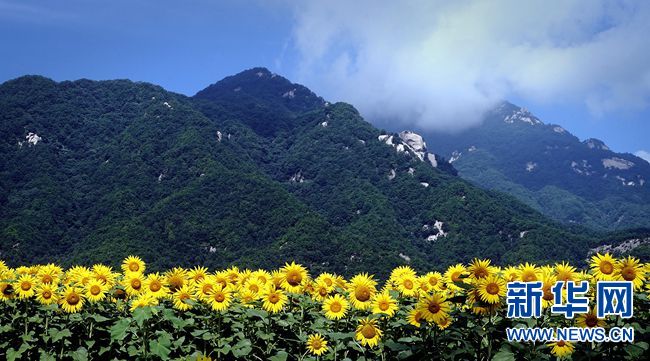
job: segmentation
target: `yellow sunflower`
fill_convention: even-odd
[[[259,294],[254,293],[249,290],[241,288],[237,294],[240,304],[245,307],[252,307],[252,303],[258,299],[260,298]]]
[[[61,275],[62,275],[63,271],[60,267],[53,264],[49,264],[39,268],[37,275],[38,281],[42,284],[57,284]]]
[[[208,271],[206,267],[197,266],[189,270],[189,271],[187,275],[190,281],[195,283],[199,283],[200,282],[207,277],[208,273]]]
[[[573,281],[575,276],[576,270],[576,268],[572,266],[565,262],[560,263],[556,264],[555,268],[556,276],[559,282],[560,281]]]
[[[389,292],[385,291],[385,292],[378,293],[373,297],[372,304],[373,304],[372,311],[375,314],[385,314],[389,316],[387,317],[392,317],[398,309],[397,300],[396,300],[390,296]]]
[[[237,283],[239,279],[239,271],[238,267],[234,266],[231,266],[231,267],[224,271],[228,279],[229,283],[233,284],[237,284]]]
[[[451,325],[452,322],[450,317],[443,317],[434,322],[436,323],[436,325],[442,330],[446,329],[447,328]]]
[[[418,308],[422,313],[423,318],[430,322],[435,322],[443,317],[447,317],[450,310],[450,305],[446,298],[443,294],[436,293],[436,294],[426,296],[421,299],[418,304]]]
[[[212,277],[213,281],[215,284],[219,284],[223,287],[227,287],[230,283],[230,278],[228,277],[228,273],[225,271],[218,271],[220,272],[215,272],[213,276]]]
[[[125,258],[121,266],[122,269],[125,274],[130,272],[135,273],[144,273],[146,268],[144,261],[140,257],[131,255]]]
[[[58,302],[58,297],[56,293],[56,287],[50,284],[40,284],[36,289],[36,298],[39,303],[46,305],[53,304]]]
[[[517,281],[520,277],[520,272],[518,268],[513,266],[509,266],[505,268],[502,270],[503,277],[506,281],[507,282],[512,282]]]
[[[194,293],[194,289],[189,285],[184,285],[171,294],[172,296],[173,307],[181,311],[185,311],[190,309],[193,307],[190,301],[193,301],[192,296]]]
[[[103,282],[96,280],[91,280],[85,287],[85,295],[89,302],[93,303],[100,301],[104,299],[107,291],[107,289]]]
[[[444,275],[446,285],[448,289],[454,291],[462,289],[454,283],[462,283],[463,279],[462,277],[466,275],[467,271],[465,267],[461,264],[455,264],[457,265],[450,266],[447,270]]]
[[[308,339],[306,343],[308,351],[317,356],[324,354],[327,350],[327,341],[323,337],[323,336],[317,333],[318,334],[309,335]]]
[[[251,277],[243,283],[242,288],[243,288],[257,295],[261,292],[266,288],[265,284],[261,283],[257,278],[253,278]]]
[[[557,278],[553,275],[548,275],[543,277],[542,282],[543,283],[542,288],[543,293],[542,298],[542,308],[546,308],[550,307],[554,305],[554,293],[552,292],[552,288],[557,282]]]
[[[634,291],[642,289],[645,278],[643,267],[640,263],[639,260],[631,256],[627,256],[629,257],[619,260],[616,264],[614,275],[614,279],[619,280],[629,281],[633,282],[634,287]]]
[[[321,282],[325,284],[332,289],[336,286],[336,276],[330,273],[322,273],[315,279],[316,283],[320,283]]]
[[[130,311],[133,312],[138,308],[143,307],[149,307],[158,305],[159,299],[149,292],[145,292],[134,298],[131,302],[131,306]]]
[[[588,313],[581,314],[577,316],[576,323],[579,327],[586,328],[600,327],[604,327],[607,325],[603,319],[599,319],[596,315],[595,309],[591,309]]]
[[[609,252],[604,255],[597,253],[596,255],[592,256],[590,266],[592,273],[597,280],[603,280],[607,281],[613,279],[614,270],[615,270],[616,261]]]
[[[328,286],[326,282],[322,280],[315,282],[314,287],[313,285],[313,290],[311,293],[312,299],[313,299],[319,302],[323,301],[329,294],[334,288],[333,286]]]
[[[12,284],[8,282],[0,282],[0,300],[5,301],[7,301],[13,299],[15,294]]]
[[[480,279],[477,284],[477,287],[480,298],[483,301],[491,304],[495,304],[499,302],[501,297],[505,296],[507,288],[506,287],[506,282],[502,278],[492,275],[485,278]]]
[[[422,311],[418,308],[417,307],[409,311],[407,318],[408,323],[414,326],[419,328],[423,319],[423,315]]]
[[[178,290],[184,286],[188,282],[187,270],[179,267],[176,267],[171,270],[167,271],[165,275],[166,279],[166,283],[170,291],[174,292]]]
[[[520,275],[520,280],[524,282],[535,282],[541,279],[541,272],[538,267],[533,264],[525,263],[524,265],[520,265],[519,271]]]
[[[60,304],[63,310],[68,313],[75,313],[80,311],[83,306],[84,302],[84,297],[82,292],[78,288],[70,286],[66,286],[59,301]]]
[[[372,298],[376,292],[376,286],[377,282],[370,276],[366,272],[353,277],[348,284],[348,290],[350,299],[354,307],[360,310],[365,310],[371,307],[372,303]]]
[[[308,274],[306,269],[301,265],[292,262],[291,264],[287,263],[285,265],[281,270],[283,277],[282,288],[288,292],[295,293],[302,293],[302,288],[308,279]]]
[[[93,277],[98,280],[102,281],[109,288],[115,285],[115,282],[117,275],[113,272],[111,267],[100,264],[97,264],[92,267]]]
[[[144,282],[144,288],[145,292],[158,299],[166,297],[169,293],[169,289],[165,284],[165,278],[158,273],[152,273],[147,276]]]
[[[551,343],[547,345],[552,348],[551,351],[556,357],[560,358],[564,358],[569,356],[573,353],[574,349],[574,347],[572,343],[561,340],[560,341]]]
[[[345,298],[338,294],[327,297],[324,301],[322,307],[323,311],[328,319],[333,319],[338,320],[345,316],[349,306],[348,302]]]
[[[26,273],[20,276],[19,276],[18,280],[14,282],[13,288],[18,298],[23,299],[30,298],[35,295],[35,287],[37,281],[35,277]]]
[[[417,277],[408,274],[404,274],[394,281],[396,283],[397,289],[403,296],[408,297],[416,296],[418,292],[419,286]]]
[[[129,296],[135,296],[141,294],[145,290],[143,286],[144,282],[144,276],[140,273],[136,273],[130,272],[125,274],[122,283],[122,285]]]
[[[382,331],[376,326],[376,319],[365,318],[359,320],[359,324],[356,329],[355,338],[364,346],[373,347],[377,345],[382,335]]]
[[[220,312],[227,310],[231,303],[233,298],[232,293],[229,287],[224,288],[220,285],[215,285],[210,292],[208,302],[210,303],[212,310]]]
[[[476,280],[484,279],[492,274],[494,270],[494,268],[490,266],[491,260],[488,259],[482,260],[475,258],[468,268],[469,275],[471,279]]]
[[[250,275],[250,279],[257,281],[259,284],[264,285],[268,283],[272,279],[271,275],[268,271],[259,269],[255,271]]]
[[[83,286],[87,285],[92,279],[97,279],[96,274],[87,267],[79,266],[74,266],[66,272],[65,276],[67,283],[77,283]]]
[[[207,275],[198,281],[190,281],[194,283],[196,292],[196,298],[203,301],[209,301],[210,296],[210,292],[218,285],[213,281],[212,276]],[[219,287],[223,287],[220,284]],[[192,278],[189,279],[192,280]]]
[[[413,278],[417,277],[417,273],[409,266],[401,266],[394,268],[390,275],[389,280],[390,282],[394,282],[403,277],[407,276],[411,278]]]
[[[288,298],[285,293],[281,289],[277,289],[273,286],[269,286],[262,294],[263,308],[267,311],[271,313],[277,313],[283,308],[286,303]]]
[[[426,284],[429,286],[429,290],[438,291],[442,290],[440,288],[442,280],[442,275],[438,272],[428,272],[428,273],[420,277],[420,284]]]

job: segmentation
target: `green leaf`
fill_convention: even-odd
[[[157,340],[150,341],[149,346],[152,353],[164,359],[168,358],[171,351],[171,341],[170,337],[168,333],[162,333]]]
[[[136,324],[140,327],[142,327],[145,321],[151,318],[152,316],[151,308],[149,307],[139,307],[134,310],[133,314],[133,318],[136,322]]]
[[[287,352],[283,351],[278,351],[276,354],[276,355],[269,357],[269,361],[286,361],[288,356]]]
[[[235,357],[240,357],[248,355],[252,350],[252,344],[250,340],[246,339],[242,339],[232,348],[232,352]]]
[[[125,318],[118,320],[111,328],[110,332],[112,341],[120,341],[124,339],[130,326],[130,319],[126,318]]]
[[[503,345],[497,353],[493,356],[492,361],[513,361],[515,360],[515,356],[514,354],[507,345]]]
[[[71,332],[67,329],[59,330],[54,328],[50,328],[48,332],[51,337],[52,342],[55,343],[59,341],[64,338],[70,337],[72,336]]]

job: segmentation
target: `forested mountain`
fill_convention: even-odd
[[[345,274],[362,270],[382,274],[395,265],[410,264],[418,268],[436,268],[475,257],[488,257],[498,262],[580,260],[598,243],[597,234],[576,226],[561,226],[510,196],[481,189],[458,177],[445,159],[429,152],[422,139],[415,133],[388,134],[367,123],[352,106],[344,103],[329,104],[309,90],[263,68],[255,68],[217,82],[192,97],[171,93],[158,86],[125,80],[57,82],[38,76],[23,77],[0,84],[0,257],[15,265],[19,262],[119,262],[126,254],[140,254],[154,268],[201,264],[216,268],[230,265],[274,267],[294,258],[316,271],[324,269]]]
[[[447,134],[432,132],[423,133],[424,138],[432,145],[434,150],[449,158],[462,177],[483,187],[509,193],[530,206],[557,220],[567,223],[576,223],[600,230],[616,230],[638,227],[650,227],[650,163],[629,153],[617,153],[609,149],[602,141],[595,139],[580,140],[558,124],[546,124],[525,109],[509,103],[504,103],[487,114],[481,125],[456,134]]]

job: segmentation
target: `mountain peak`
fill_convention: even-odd
[[[610,150],[610,148],[601,140],[594,138],[589,138],[582,142],[586,145],[591,149]]]

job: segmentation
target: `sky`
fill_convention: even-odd
[[[650,35],[650,1],[566,0],[562,1],[458,0],[369,1],[316,0],[312,1],[262,0],[219,1],[197,0],[176,1],[164,0],[74,0],[64,1],[0,0],[0,82],[28,74],[39,74],[58,80],[126,78],[158,84],[172,91],[190,95],[224,77],[252,67],[263,66],[309,88],[330,101],[346,101],[356,106],[369,121],[397,129],[412,127],[454,132],[480,124],[482,114],[504,98],[528,109],[545,122],[559,124],[580,138],[600,138],[614,151],[635,153],[650,160]]]

